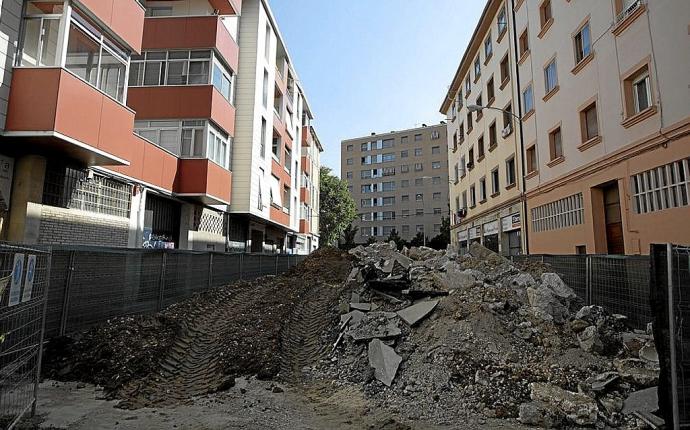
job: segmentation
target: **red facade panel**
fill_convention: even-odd
[[[80,3],[84,6],[117,35],[131,48],[136,52],[140,52],[142,47],[142,30],[144,23],[145,10],[137,0],[80,0]]]

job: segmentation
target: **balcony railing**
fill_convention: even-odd
[[[625,5],[622,11],[617,15],[616,19],[616,23],[620,23],[635,12],[638,8],[645,4],[645,0],[635,0],[626,6]]]

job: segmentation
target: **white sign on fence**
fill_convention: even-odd
[[[35,276],[36,266],[36,255],[32,254],[28,256],[27,264],[27,268],[25,280],[24,285],[24,289],[22,297],[22,302],[28,301],[31,299],[34,280]]]
[[[23,273],[24,265],[24,254],[16,253],[14,257],[13,267],[9,299],[9,307],[17,305],[20,301],[21,289],[21,282]]]

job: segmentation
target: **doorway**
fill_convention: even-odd
[[[604,195],[604,208],[606,228],[607,250],[608,254],[621,255],[625,253],[624,237],[622,220],[619,188],[617,182],[604,186],[602,190]]]
[[[264,236],[263,231],[251,229],[251,253],[263,253],[263,248]]]

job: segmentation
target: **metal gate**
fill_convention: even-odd
[[[46,309],[46,298],[50,269],[50,253],[39,249],[1,244],[0,249],[0,428],[12,429],[26,414],[35,412],[36,400],[40,368]]]

